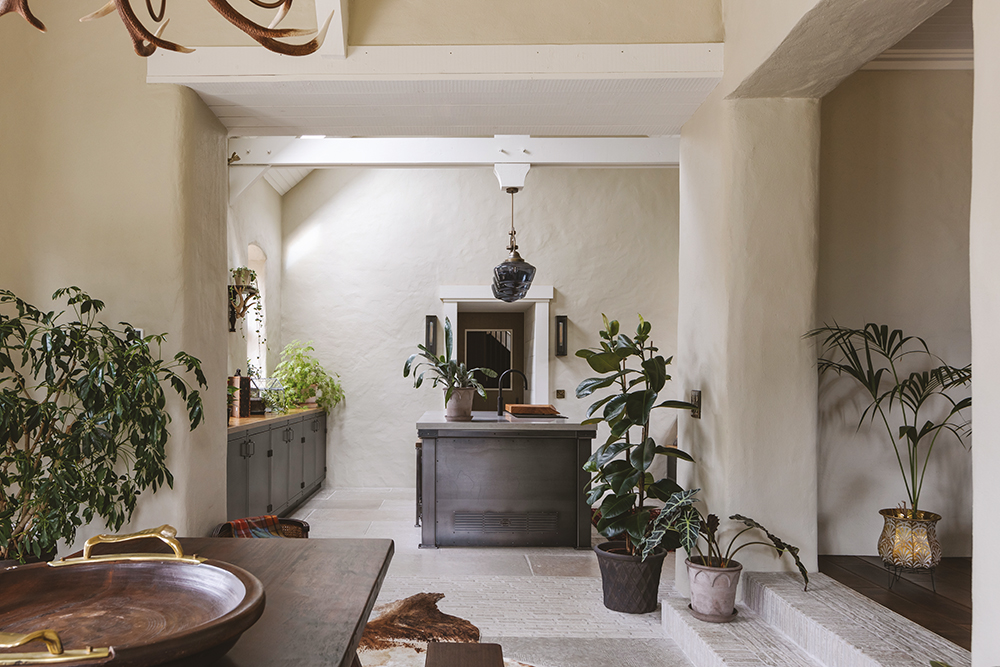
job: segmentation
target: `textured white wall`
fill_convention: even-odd
[[[83,26],[76,23],[82,9],[73,3],[38,7],[51,32],[41,35],[16,15],[0,18],[0,61],[22,65],[5,67],[0,75],[0,202],[0,284],[44,307],[55,288],[75,284],[106,302],[105,322],[128,321],[150,333],[167,332],[166,357],[181,348],[201,358],[210,386],[205,399],[207,423],[191,434],[185,426],[186,416],[180,401],[169,402],[173,418],[167,461],[176,478],[175,489],[142,496],[132,526],[148,527],[170,522],[184,534],[204,534],[224,516],[225,428],[224,263],[225,130],[192,91],[178,86],[146,86],[144,61],[133,54],[125,32],[111,19]],[[105,530],[97,523],[80,531],[81,539]]]
[[[976,0],[973,6],[976,44],[971,203],[970,212],[972,358],[975,370],[974,391],[977,444],[973,451],[973,495],[975,537],[973,548],[973,603],[972,661],[973,667],[989,667],[1000,663],[1000,572],[992,565],[996,548],[1000,541],[1000,526],[995,517],[995,508],[1000,506],[1000,447],[997,443],[1000,432],[1000,381],[1000,359],[996,339],[1000,324],[1000,281],[997,258],[1000,254],[1000,227],[997,223],[997,212],[1000,208],[1000,191],[997,187],[1000,161],[1000,3]]]
[[[262,286],[266,294],[267,336],[267,374],[270,375],[278,362],[282,347],[281,338],[281,264],[282,246],[281,215],[282,197],[262,178],[242,193],[228,208],[227,238],[228,258],[228,268],[248,265],[247,253],[249,244],[253,243],[259,246],[266,256],[266,284]],[[247,344],[246,331],[255,325],[253,311],[246,318],[237,321],[236,332],[228,334],[228,360],[227,373],[232,374],[239,368],[245,376],[247,369]]]
[[[414,484],[414,421],[426,410],[443,410],[443,394],[427,386],[414,391],[411,380],[401,376],[403,362],[421,340],[425,314],[444,315],[438,292],[439,285],[490,284],[492,267],[504,259],[509,225],[509,197],[499,189],[490,168],[437,170],[317,170],[284,197],[284,259],[282,341],[311,339],[323,364],[341,375],[347,398],[329,421],[331,478],[337,486],[402,486]],[[634,328],[638,311],[653,323],[655,340],[667,355],[675,348],[677,264],[677,170],[534,169],[528,175],[525,189],[515,197],[515,217],[521,254],[538,268],[535,281],[556,287],[551,316],[564,313],[569,319],[570,351],[596,344],[602,313],[622,319],[626,328]],[[588,403],[574,398],[575,386],[590,373],[585,361],[569,356],[552,360],[549,401],[570,417],[582,417]],[[554,389],[566,389],[568,398],[557,401]],[[535,343],[553,353],[553,341]]]
[[[854,74],[823,100],[822,125],[820,257],[817,322],[860,327],[866,320],[883,323],[926,339],[931,350],[952,365],[963,366],[971,360],[968,256],[968,228],[971,179],[973,73],[968,71],[864,71]],[[819,512],[821,554],[874,554],[882,522],[878,509],[895,506],[907,496],[897,462],[883,425],[878,424],[856,431],[863,405],[849,380],[833,382],[826,378],[820,393]],[[944,516],[937,528],[946,556],[969,556],[972,548],[972,458],[970,452],[953,440],[935,446],[920,506]]]

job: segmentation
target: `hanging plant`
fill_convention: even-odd
[[[234,333],[236,320],[243,319],[252,311],[254,318],[255,332],[261,344],[267,348],[266,329],[264,320],[263,303],[255,271],[247,267],[237,267],[230,270],[232,283],[229,287],[230,311],[230,331]]]

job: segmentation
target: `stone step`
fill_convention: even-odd
[[[828,667],[927,667],[931,660],[943,661],[954,667],[968,667],[971,663],[970,652],[884,607],[821,573],[811,574],[809,590],[804,592],[798,576],[782,573],[743,572],[743,603],[763,621]]]
[[[687,599],[672,593],[661,601],[661,619],[665,634],[677,644],[694,667],[822,667],[822,665],[745,605],[737,605],[738,613],[735,619],[728,623],[708,623],[695,619],[689,612]]]

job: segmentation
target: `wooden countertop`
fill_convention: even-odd
[[[254,427],[265,425],[269,422],[279,421],[302,416],[316,414],[322,412],[322,408],[316,407],[311,408],[298,408],[290,410],[286,413],[270,413],[263,415],[258,415],[242,418],[236,418],[230,417],[229,422],[228,433],[231,434],[247,430]]]

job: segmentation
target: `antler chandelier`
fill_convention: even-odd
[[[332,12],[320,30],[276,28],[292,6],[293,0],[276,0],[269,2],[262,0],[248,0],[255,5],[269,9],[278,9],[276,16],[267,27],[258,24],[240,13],[226,0],[206,0],[218,13],[268,50],[281,54],[293,56],[303,56],[313,53],[322,45],[332,18]],[[131,5],[131,0],[110,0],[101,9],[79,20],[86,21],[97,19],[117,11],[131,38],[136,54],[147,57],[160,48],[177,52],[188,53],[194,50],[164,39],[160,37],[170,20],[165,18],[166,0],[160,0],[159,11],[154,11],[153,0],[145,0],[147,10],[152,21],[158,25],[152,32],[139,20]],[[46,31],[45,25],[32,14],[27,0],[0,0],[0,16],[13,12],[19,14],[33,26],[42,32]],[[284,38],[315,35],[312,40],[303,44],[289,44],[279,40]]]

